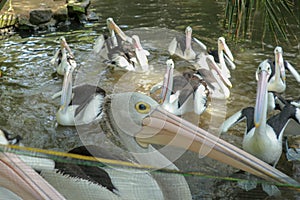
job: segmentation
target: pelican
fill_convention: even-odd
[[[226,73],[229,79],[231,77],[230,72],[226,64],[227,62],[231,69],[235,69],[236,67],[234,63],[233,64],[234,59],[232,53],[229,48],[225,41],[225,38],[223,37],[219,37],[218,40],[218,48],[217,52],[212,50],[208,52],[209,54],[214,56],[215,61],[219,64],[221,70],[225,75]]]
[[[76,66],[74,66],[69,64],[68,63],[63,82],[62,91],[63,92],[55,94],[52,98],[55,98],[61,95],[61,104],[59,109],[56,114],[57,121],[60,125],[67,126],[71,126],[91,123],[101,117],[101,106],[103,99],[105,95],[105,91],[99,87],[87,84],[74,87],[72,87],[72,75],[74,70]]]
[[[272,72],[269,78],[268,83],[268,91],[279,93],[283,93],[285,91],[286,87],[286,80],[284,63],[283,56],[283,52],[281,47],[276,47],[274,50],[275,57],[274,64],[271,65]]]
[[[161,96],[162,100],[162,107],[172,113],[176,115],[181,115],[187,112],[191,112],[193,111],[198,115],[202,114],[205,110],[207,105],[207,100],[209,92],[207,85],[203,79],[195,74],[191,73],[184,73],[183,75],[175,76],[173,78],[174,63],[172,59],[166,61],[167,67],[162,88]],[[150,92],[152,93],[155,91],[153,90]]]
[[[272,66],[272,73],[269,79],[268,84],[268,91],[270,91],[278,93],[282,93],[285,91],[286,87],[286,76],[285,71],[286,69],[291,72],[294,77],[297,81],[298,82],[300,82],[300,76],[293,66],[287,61],[283,59],[283,51],[282,47],[278,46],[274,49],[274,53],[275,59]]]
[[[266,163],[237,147],[175,115],[166,111],[153,99],[143,94],[134,92],[113,94],[105,96],[102,110],[103,116],[100,121],[100,125],[109,138],[113,139],[114,143],[126,149],[132,156],[131,160],[137,163],[157,167],[167,167],[170,169],[177,169],[175,165],[152,146],[152,144],[166,146],[164,147],[173,146],[192,151],[202,156],[206,156],[234,167],[243,170],[270,181],[295,185],[299,186],[299,183]],[[113,196],[107,196],[108,199],[120,198],[128,192],[131,197],[134,193],[129,190],[131,188],[138,192],[140,186],[144,190],[139,194],[148,199],[160,192],[156,199],[191,199],[188,186],[182,176],[178,175],[167,178],[153,175],[154,179],[149,179],[145,180],[138,173],[138,178],[134,179],[134,174],[132,173],[124,179],[119,178],[115,179],[111,178],[113,186],[109,183],[111,191],[105,187],[93,186],[90,181],[83,180],[82,175],[74,181],[74,178],[52,170],[53,171],[44,171],[40,174],[55,187],[60,193],[66,197],[83,194],[83,192],[80,188],[81,183],[85,182],[89,187],[86,194],[96,195],[96,198],[103,198],[110,194]],[[117,187],[117,180],[122,181],[119,185],[128,189],[127,191]],[[71,191],[67,191],[71,183],[77,183]],[[138,181],[143,181],[144,186]],[[141,196],[139,196],[135,199],[141,199]],[[55,175],[60,176],[57,180]],[[150,193],[150,197],[145,195]],[[131,178],[128,182],[127,177]],[[113,175],[112,171],[109,175]],[[151,187],[147,187],[150,183]],[[112,192],[116,190],[120,192]],[[152,187],[154,184],[156,188]]]
[[[274,61],[274,65],[272,65],[272,73],[269,79],[268,88],[268,90],[274,92],[278,93],[282,93],[285,91],[286,87],[286,80],[285,69],[286,69],[291,72],[294,77],[297,81],[298,82],[300,82],[300,76],[293,66],[290,63],[283,59],[283,51],[282,47],[278,46],[274,49],[275,60]]]
[[[242,145],[244,150],[248,152],[271,165],[276,166],[282,152],[282,139],[285,129],[291,120],[293,120],[299,124],[300,120],[300,114],[299,110],[294,107],[296,106],[289,105],[285,106],[280,113],[273,116],[267,120],[267,110],[268,98],[267,85],[271,72],[271,65],[268,60],[264,60],[259,66],[256,73],[257,79],[258,77],[257,94],[255,108],[251,107],[245,108],[228,118],[223,124],[221,128],[222,132],[227,132],[230,127],[237,123],[246,118],[247,122],[247,125]],[[298,134],[296,130],[294,130],[294,134]]]
[[[107,21],[107,26],[110,33],[110,37],[106,38],[102,35],[98,37],[95,43],[94,48],[94,52],[100,55],[106,59],[110,60],[111,63],[119,67],[129,71],[149,71],[149,65],[147,56],[151,55],[147,50],[143,49],[143,48],[140,42],[139,36],[135,35],[130,37],[126,35],[114,21],[112,18],[107,18],[106,23]],[[104,56],[101,50],[106,47]]]
[[[54,65],[56,68],[57,73],[60,75],[64,75],[68,64],[72,63],[72,65],[76,67],[76,63],[74,57],[74,56],[69,46],[66,41],[66,40],[62,35],[60,38],[60,49],[57,50],[54,56],[51,60],[50,63]]]
[[[174,55],[186,60],[193,60],[196,58],[196,54],[192,48],[192,39],[193,41],[192,34],[192,29],[189,25],[185,30],[185,36],[183,37],[175,37],[171,42],[169,45],[168,50],[171,56]],[[204,44],[203,46],[206,48]]]
[[[270,63],[272,72],[268,80],[268,92],[269,90],[268,97],[268,111],[273,110],[274,110],[275,106],[275,100],[273,95],[272,92],[279,93],[283,93],[286,89],[286,75],[285,71],[286,69],[292,73],[292,74],[299,83],[300,81],[300,76],[298,73],[291,64],[283,59],[283,52],[282,47],[278,46],[274,49],[274,54],[275,58],[274,62],[269,61]]]

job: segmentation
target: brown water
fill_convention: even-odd
[[[168,57],[166,49],[167,44],[165,37],[167,30],[175,30],[182,33],[187,25],[193,27],[193,35],[206,44],[208,48],[216,48],[217,37],[224,36],[234,56],[237,69],[231,72],[233,88],[231,90],[231,96],[226,103],[226,117],[245,107],[255,103],[256,83],[254,74],[259,63],[266,58],[273,58],[273,50],[277,44],[273,43],[271,38],[267,38],[268,43],[264,44],[263,50],[260,38],[238,42],[231,41],[226,31],[222,26],[223,14],[223,2],[206,0],[198,1],[150,1],[143,3],[136,1],[104,1],[93,1],[92,8],[100,17],[100,22],[87,24],[83,27],[79,27],[61,31],[37,33],[29,37],[14,36],[0,42],[0,49],[1,55],[0,66],[3,76],[0,80],[0,126],[13,133],[21,135],[26,146],[66,151],[80,143],[77,133],[75,128],[58,126],[55,117],[59,103],[58,99],[51,100],[51,96],[61,89],[62,77],[56,75],[55,70],[49,62],[58,46],[58,39],[61,34],[65,37],[74,53],[80,70],[77,76],[78,80],[87,82],[101,79],[100,85],[110,93],[127,89],[120,87],[120,83],[128,75],[135,90],[146,93],[152,85],[162,80],[162,73],[165,68],[165,62]],[[158,30],[156,35],[140,35],[145,48],[151,51],[150,63],[155,67],[150,74],[138,75],[121,71],[115,71],[96,61],[91,53],[95,39],[106,30],[105,21],[109,17],[113,17],[115,21],[122,29],[127,30],[144,27],[151,27]],[[194,199],[208,199],[229,196],[234,197],[240,194],[238,189],[232,191],[230,186],[231,182],[222,184],[215,179],[195,177],[187,177]],[[228,166],[214,162],[208,159],[199,160],[196,155],[187,153],[175,162],[182,170],[191,171],[200,171],[211,175],[230,176],[234,170]],[[281,44],[285,52],[284,57],[299,71],[300,56],[297,42],[291,38],[291,45]],[[244,124],[232,128],[229,134],[222,136],[228,141],[240,147],[242,136],[244,132]],[[299,86],[289,72],[287,74],[287,88],[285,97],[299,98]],[[209,126],[206,119],[210,117],[207,113],[202,116],[200,122],[204,127]],[[177,60],[177,70],[182,71],[187,63]],[[242,198],[252,198],[255,192],[243,193]],[[298,195],[297,193],[288,193],[287,199],[291,199]],[[296,25],[291,25],[296,35],[300,32]],[[282,170],[290,171],[290,164]],[[257,194],[255,198],[264,198]],[[212,194],[219,190],[218,194]]]

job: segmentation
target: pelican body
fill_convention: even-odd
[[[256,73],[258,78],[257,93],[255,108],[251,107],[243,109],[230,117],[223,123],[222,128],[222,132],[227,132],[228,129],[235,124],[246,118],[247,122],[247,126],[243,140],[243,149],[248,152],[262,160],[274,166],[276,165],[279,159],[282,152],[282,140],[283,134],[288,123],[292,120],[295,120],[298,124],[300,121],[300,117],[298,109],[291,105],[284,107],[280,113],[271,117],[267,121],[267,110],[268,96],[267,87],[268,79],[271,73],[271,65],[267,59],[260,64]]]

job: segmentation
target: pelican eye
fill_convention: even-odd
[[[146,114],[150,112],[150,110],[151,106],[147,103],[143,102],[138,102],[137,104],[136,102],[135,108],[138,112],[142,114]]]

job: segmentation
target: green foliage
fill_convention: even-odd
[[[0,0],[0,11],[1,11],[7,1],[8,0]]]
[[[295,15],[293,9],[294,5],[291,0],[249,0],[226,0],[224,25],[229,31],[235,39],[239,39],[241,37],[250,39],[256,29],[259,33],[263,33],[261,35],[262,42],[264,40],[267,34],[272,34],[274,38],[277,43],[282,39],[287,42],[289,42],[288,35],[291,35],[297,39],[296,35],[292,32],[288,26],[290,20],[294,20],[294,22],[298,23],[297,17]]]

